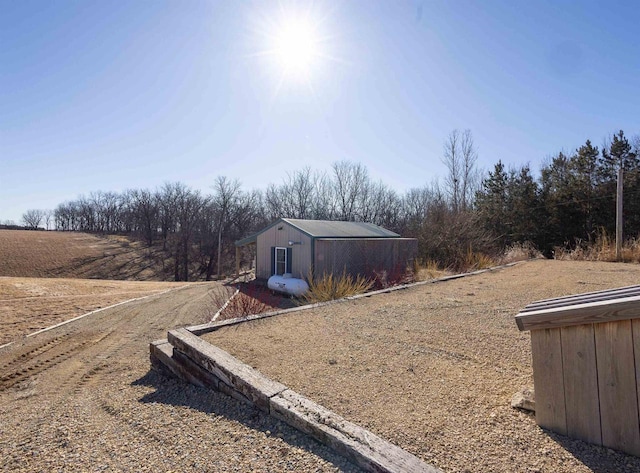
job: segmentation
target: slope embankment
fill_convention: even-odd
[[[148,248],[141,242],[133,241],[125,237],[116,235],[100,236],[84,233],[70,232],[13,230],[0,230],[0,276],[48,278],[72,278],[151,281],[170,280],[172,275],[167,269],[164,255],[160,248]]]

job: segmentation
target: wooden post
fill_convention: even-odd
[[[236,272],[236,278],[239,277],[240,269],[240,247],[237,247],[236,245],[235,252]]]
[[[623,216],[622,218],[623,208],[623,172],[622,165],[620,165],[617,175],[617,196],[616,219],[616,260],[621,262],[622,256],[623,223]]]

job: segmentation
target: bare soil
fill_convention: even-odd
[[[533,385],[529,333],[518,331],[513,315],[534,300],[605,289],[640,283],[640,266],[627,264],[542,260],[518,264],[511,268],[366,298],[293,314],[288,314],[226,328],[203,336],[208,341],[228,351],[265,374],[448,472],[640,472],[640,459],[545,431],[537,426],[534,416],[510,407],[510,399],[515,392]]]
[[[210,291],[219,283],[198,283],[164,294],[107,309],[30,338],[24,338],[0,350],[0,471],[23,472],[75,471],[192,472],[358,471],[355,467],[313,440],[252,407],[242,404],[223,394],[199,388],[165,377],[149,368],[149,341],[166,337],[167,330],[175,327],[206,322],[211,309]],[[39,286],[22,288],[26,292],[46,298],[56,290]]]
[[[13,341],[23,336],[94,310],[132,299],[155,294],[185,285],[184,283],[149,282],[50,278],[22,278],[0,277],[0,345]]]
[[[0,276],[20,277],[69,278],[86,278],[128,280],[165,280],[170,279],[172,267],[165,268],[164,255],[159,247],[148,248],[141,242],[133,241],[123,236],[111,235],[99,236],[83,233],[69,232],[12,230],[0,230]]]

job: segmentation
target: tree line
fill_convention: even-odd
[[[400,194],[382,182],[373,180],[363,164],[345,161],[335,162],[328,173],[306,168],[290,173],[280,184],[270,184],[265,191],[243,189],[239,181],[220,176],[213,184],[211,193],[206,195],[179,182],[167,183],[155,189],[134,189],[119,193],[98,191],[61,204],[52,212],[30,210],[23,217],[25,224],[36,229],[48,217],[57,230],[126,234],[142,239],[148,246],[159,245],[173,262],[173,280],[207,279],[232,271],[235,253],[233,242],[258,230],[280,217],[371,222],[406,236],[418,238],[420,259],[433,259],[446,267],[459,267],[471,251],[494,255],[515,243],[530,242],[549,256],[557,246],[573,246],[595,239],[599,231],[614,232],[616,174],[619,166],[624,170],[625,200],[625,235],[640,236],[640,134],[630,140],[620,131],[606,140],[600,148],[588,141],[571,153],[559,152],[544,165],[536,178],[528,165],[509,169],[500,161],[485,175],[477,169],[477,153],[471,132],[453,130],[445,141],[442,160],[448,170],[445,178]]]
[[[624,234],[629,237],[640,237],[640,134],[629,140],[622,130],[604,141],[600,148],[588,140],[572,153],[559,152],[544,165],[537,180],[533,175],[528,164],[516,169],[506,169],[500,160],[483,181],[481,190],[477,193],[474,208],[483,227],[494,236],[498,247],[504,247],[517,242],[531,242],[549,257],[557,247],[574,248],[582,244],[594,242],[599,234],[615,234],[617,172],[620,167],[623,171],[623,210]]]

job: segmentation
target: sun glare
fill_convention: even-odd
[[[266,68],[274,77],[276,86],[276,93],[285,88],[301,86],[306,86],[313,90],[313,84],[322,81],[319,77],[330,61],[337,61],[329,53],[330,38],[327,34],[328,12],[316,4],[310,3],[306,9],[294,4],[281,4],[277,10],[265,12],[257,17],[254,26],[254,32],[256,33],[257,47],[253,55],[261,58]]]
[[[274,37],[274,42],[273,53],[282,70],[286,75],[297,77],[303,76],[308,77],[314,65],[314,61],[318,61],[319,49],[319,41],[312,25],[308,22],[304,20],[297,20],[293,19],[280,26]]]

